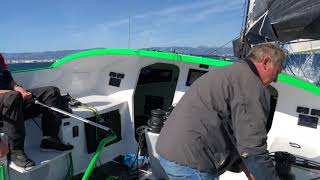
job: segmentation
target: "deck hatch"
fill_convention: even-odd
[[[320,110],[316,109],[312,109],[311,111],[311,115],[316,116],[320,116]]]
[[[305,107],[298,106],[296,111],[299,113],[304,114],[309,114],[309,108]]]
[[[111,86],[120,87],[121,81],[121,79],[111,77],[109,81],[109,85]]]

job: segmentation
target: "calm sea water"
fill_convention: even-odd
[[[8,64],[9,69],[10,71],[23,70],[38,68],[42,68],[49,67],[52,63],[53,62],[47,63],[49,62],[46,62],[42,63],[22,63],[12,64]]]

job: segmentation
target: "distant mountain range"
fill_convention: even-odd
[[[38,52],[34,52],[16,53],[3,53],[4,58],[9,61],[16,60],[14,61],[32,60],[56,60],[64,57],[71,54],[82,51],[84,50],[63,50],[61,51],[52,51]]]
[[[35,60],[56,60],[64,57],[71,54],[90,49],[83,49],[79,50],[70,50],[54,51],[36,52],[14,53],[3,53],[4,58],[9,61],[9,63],[12,61]],[[232,56],[233,54],[232,48],[224,48],[217,50],[215,48],[202,46],[204,47],[195,47],[197,48],[191,47],[157,47],[145,48],[145,50],[152,50],[170,52],[182,53],[184,54],[201,55],[210,57],[221,56]]]
[[[223,57],[229,56],[233,56],[233,48],[229,47],[224,48],[210,47],[205,46],[193,47],[179,47],[173,46],[171,47],[158,47],[144,48],[147,50],[152,50],[168,52],[174,52],[178,53],[194,55],[199,56],[213,57],[216,56],[225,56]]]

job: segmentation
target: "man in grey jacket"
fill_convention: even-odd
[[[278,178],[267,148],[267,134],[266,125],[270,109],[270,95],[267,88],[271,82],[276,82],[278,74],[282,71],[282,67],[285,59],[285,54],[283,50],[274,44],[268,43],[264,43],[256,46],[251,50],[245,60],[227,67],[216,69],[207,73],[195,81],[179,102],[169,117],[161,131],[157,142],[156,149],[160,156],[160,162],[171,179],[181,178],[182,179],[213,179],[228,170],[233,163],[242,159],[241,167],[249,178],[254,178],[258,180],[265,179],[278,179]]]

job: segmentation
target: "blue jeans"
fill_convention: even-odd
[[[243,158],[243,161],[248,169],[256,179],[263,180],[280,180],[280,178],[278,176],[272,161],[271,157],[266,153],[262,154],[253,156],[250,156],[246,158]]]
[[[161,165],[164,169],[166,173],[170,180],[218,180],[218,177],[215,176],[210,174],[201,172],[197,170],[187,166],[183,166],[167,160],[160,156],[159,157],[160,163]]]

